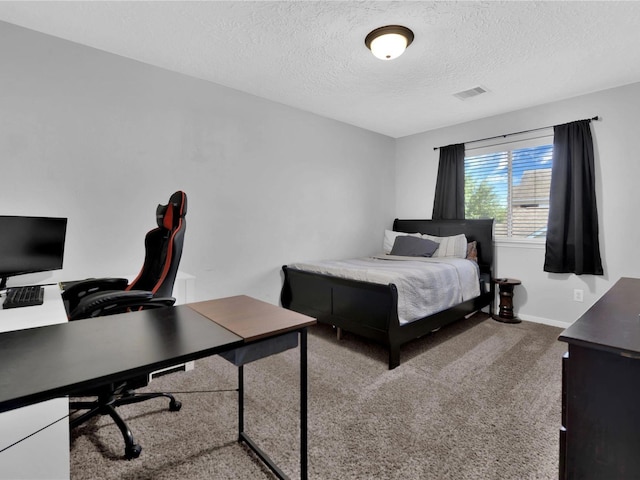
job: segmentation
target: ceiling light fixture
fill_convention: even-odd
[[[377,58],[384,60],[391,60],[401,55],[412,42],[414,38],[413,32],[409,29],[403,26],[395,25],[390,25],[375,29],[368,34],[365,39],[365,44]]]

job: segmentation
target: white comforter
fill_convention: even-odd
[[[475,262],[465,259],[444,257],[438,258],[416,257],[405,257],[386,255],[345,260],[335,260],[312,263],[297,263],[287,266],[290,268],[379,284],[395,284],[398,291],[398,314],[401,325],[405,323],[433,314],[480,295],[478,266]]]

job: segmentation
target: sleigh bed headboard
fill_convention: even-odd
[[[438,220],[421,219],[415,220],[399,219],[395,219],[393,225],[393,230],[408,233],[413,233],[417,232],[440,237],[451,236],[461,234],[465,234],[468,242],[477,241],[478,261],[481,272],[492,274],[493,270],[494,249],[493,232],[494,219]]]

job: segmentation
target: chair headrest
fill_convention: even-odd
[[[182,191],[178,191],[172,194],[167,205],[158,205],[156,212],[157,223],[159,227],[162,227],[171,230],[175,229],[179,224],[181,219],[186,216],[187,208],[187,195]]]

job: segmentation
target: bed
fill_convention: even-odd
[[[384,284],[304,270],[287,265],[283,266],[284,281],[281,293],[281,302],[283,307],[315,317],[318,321],[355,334],[387,346],[389,353],[389,370],[400,366],[400,349],[402,345],[453,322],[460,320],[486,306],[493,310],[494,288],[492,280],[494,247],[493,240],[493,220],[410,220],[396,219],[393,224],[393,231],[397,232],[426,234],[436,237],[448,237],[465,234],[467,242],[475,242],[477,253],[478,286],[479,295],[420,318],[401,321],[398,312],[398,287],[394,283]]]

